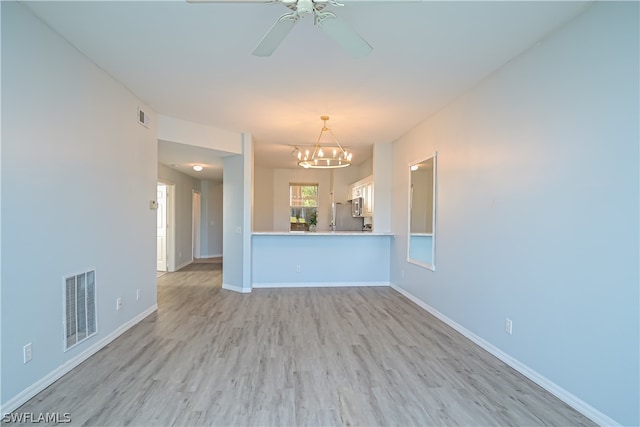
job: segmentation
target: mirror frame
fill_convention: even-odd
[[[437,152],[434,152],[432,156],[427,157],[418,161],[411,162],[408,167],[409,172],[408,199],[408,213],[407,236],[407,262],[417,265],[435,272],[435,250],[436,228],[437,174]],[[411,229],[411,219],[413,199],[413,187],[411,169],[412,166],[422,163],[433,158],[433,190],[432,213],[431,252],[431,263],[411,257],[411,238],[412,234]]]

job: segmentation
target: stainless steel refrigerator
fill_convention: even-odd
[[[333,209],[333,222],[335,226],[335,231],[363,231],[363,217],[352,217],[352,208],[351,203],[335,203]]]

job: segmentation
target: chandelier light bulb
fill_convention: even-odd
[[[327,124],[329,117],[324,115],[320,117],[323,123],[320,133],[312,150],[306,148],[304,156],[298,151],[298,165],[306,169],[311,168],[329,169],[346,167],[351,165],[352,154],[347,152],[337,139]],[[327,151],[327,155],[325,158],[325,148]]]

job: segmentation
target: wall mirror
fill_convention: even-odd
[[[436,153],[431,157],[409,165],[409,220],[407,261],[435,271],[435,225],[436,191]]]

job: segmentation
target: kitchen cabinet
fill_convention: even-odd
[[[374,206],[373,182],[368,182],[370,183],[364,184],[363,199],[363,216],[367,217],[368,215],[369,217],[373,216]]]
[[[370,176],[365,178],[352,184],[350,187],[350,199],[361,198],[363,199],[362,217],[372,217],[374,212],[374,198],[373,175]]]
[[[355,184],[351,186],[351,195],[350,200],[353,199],[363,197],[363,189],[361,185],[355,185]]]

